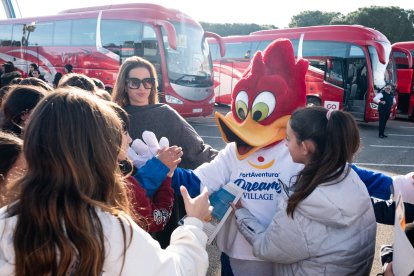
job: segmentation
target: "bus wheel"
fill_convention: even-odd
[[[307,101],[306,106],[310,107],[313,106],[321,106],[321,102],[320,99],[314,97],[311,97],[307,98]]]

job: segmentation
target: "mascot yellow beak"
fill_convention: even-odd
[[[239,160],[243,160],[258,150],[266,147],[282,140],[286,138],[286,126],[290,118],[290,114],[280,118],[268,125],[263,125],[255,121],[248,115],[246,119],[241,123],[237,122],[235,120],[230,112],[225,115],[217,112],[215,114],[215,118],[223,139],[226,143],[235,142],[237,147],[237,157]]]

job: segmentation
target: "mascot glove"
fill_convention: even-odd
[[[129,159],[133,162],[134,166],[139,169],[149,160],[156,156],[159,150],[165,147],[169,147],[169,141],[166,137],[162,137],[159,142],[154,133],[149,131],[144,131],[142,135],[142,139],[135,139],[132,144],[128,151],[128,155]]]
[[[393,179],[394,197],[395,201],[399,193],[401,193],[404,202],[412,204],[414,204],[414,172],[412,172],[405,175],[399,175],[392,177]]]
[[[240,208],[235,211],[236,222],[239,230],[250,244],[253,244],[258,237],[261,233],[265,232],[266,228],[250,213],[250,211],[245,208]]]

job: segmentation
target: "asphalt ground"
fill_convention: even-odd
[[[414,170],[414,122],[403,119],[398,119],[394,120],[389,120],[385,131],[389,138],[382,139],[378,138],[378,123],[370,123],[358,122],[361,138],[361,148],[354,161],[359,166],[373,170],[382,172],[388,175],[405,174]],[[187,118],[187,120],[196,130],[206,143],[219,150],[225,147],[225,143],[222,139],[218,129],[213,115],[207,117],[193,118]],[[372,275],[382,272],[379,259],[379,249],[382,244],[390,244],[393,240],[393,227],[378,224],[376,242],[376,254],[371,274]],[[207,249],[209,253],[210,261],[210,267],[207,275],[212,276],[220,275],[220,253],[215,246],[208,246]],[[231,110],[226,106],[216,106],[215,111],[225,114]]]

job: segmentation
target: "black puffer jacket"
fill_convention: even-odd
[[[4,73],[1,75],[0,82],[0,87],[2,87],[10,84],[10,83],[13,79],[21,77],[21,74],[17,71],[13,71],[8,73]]]

